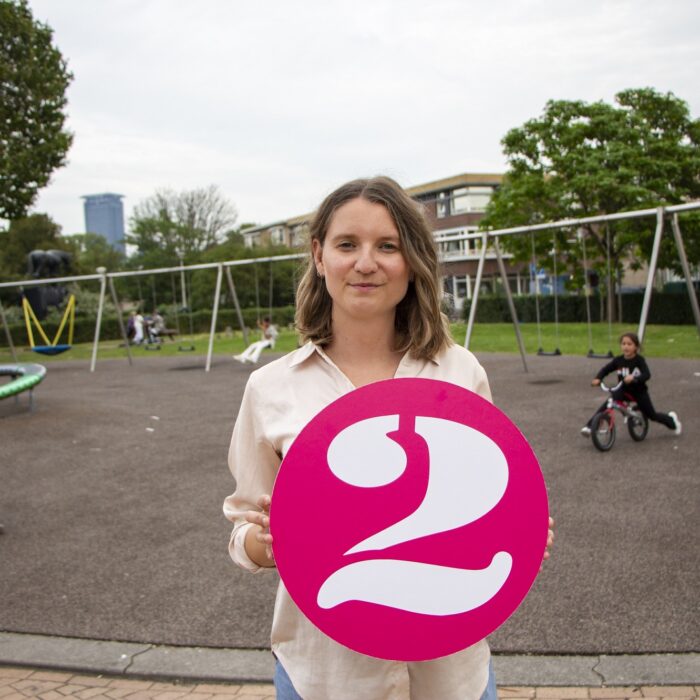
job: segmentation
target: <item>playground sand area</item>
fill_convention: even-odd
[[[224,497],[235,487],[226,465],[228,442],[250,367],[218,355],[206,374],[202,356],[136,358],[131,368],[125,360],[101,360],[92,374],[86,361],[51,362],[45,379],[35,390],[35,411],[29,412],[27,395],[0,402],[1,477],[0,520],[6,530],[0,537],[0,630],[74,637],[213,647],[267,648],[277,575],[273,571],[255,577],[236,568],[226,554],[230,527],[220,511]],[[605,397],[588,384],[603,361],[574,356],[528,357],[530,372],[524,374],[519,356],[483,353],[478,356],[489,373],[495,403],[516,422],[538,455],[548,487],[551,511],[557,522],[554,552],[523,605],[491,638],[493,649],[504,652],[576,654],[698,651],[700,644],[697,610],[700,552],[698,501],[700,438],[699,361],[653,359],[650,389],[657,410],[676,410],[684,422],[680,437],[654,423],[645,442],[633,443],[623,426],[610,453],[599,453],[578,430]]]

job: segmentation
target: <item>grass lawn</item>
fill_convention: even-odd
[[[647,357],[700,358],[700,342],[695,326],[671,326],[651,325],[647,327],[642,353]],[[585,355],[589,349],[587,324],[560,324],[558,341],[556,337],[554,324],[541,324],[542,348],[548,352],[558,346],[563,354]],[[470,348],[476,352],[508,352],[517,353],[518,349],[512,324],[475,324]],[[204,334],[172,341],[166,340],[157,352],[147,351],[144,346],[131,348],[133,356],[150,356],[183,354],[178,347],[194,345],[195,350],[186,354],[203,355],[207,353],[209,338]],[[16,346],[18,361],[47,364],[68,359],[90,359],[92,354],[92,343],[75,344],[71,350],[61,355],[51,357],[32,353],[26,346]],[[615,354],[619,354],[618,336],[624,331],[637,329],[626,325],[614,325],[612,331],[612,345],[609,349],[607,325],[593,327],[593,349],[599,354],[611,349]],[[235,332],[231,335],[217,334],[214,343],[214,355],[229,355],[240,352],[245,348],[241,332]],[[520,324],[527,354],[535,354],[539,347],[536,324]],[[125,351],[118,341],[104,341],[99,346],[98,359],[125,357]],[[296,334],[291,330],[282,330],[274,352],[289,352],[297,346]],[[457,342],[463,344],[466,332],[466,324],[462,323],[452,324],[452,330]],[[13,362],[8,347],[0,345],[0,363]],[[257,339],[257,334],[251,334],[251,339]]]

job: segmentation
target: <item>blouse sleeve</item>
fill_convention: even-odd
[[[492,402],[492,396],[486,372],[483,367],[479,364],[476,370],[475,383],[474,392],[491,402]]]
[[[264,416],[264,399],[255,386],[254,375],[251,375],[245,390],[238,415],[234,427],[228,457],[229,468],[236,482],[236,491],[225,499],[223,509],[225,515],[234,525],[229,544],[229,552],[235,563],[249,571],[268,570],[264,567],[258,567],[247,555],[243,544],[246,532],[252,525],[245,520],[245,513],[250,510],[259,510],[257,500],[262,495],[271,493],[277,471],[281,460],[265,433]]]

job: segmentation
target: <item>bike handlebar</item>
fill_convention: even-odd
[[[624,385],[624,381],[620,380],[614,387],[608,387],[602,379],[599,385],[603,391],[612,393],[613,392],[617,390]]]

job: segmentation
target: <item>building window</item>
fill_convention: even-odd
[[[458,188],[449,192],[440,192],[437,197],[437,217],[440,218],[467,213],[480,212],[485,211],[487,205],[493,193],[493,188],[489,186],[471,186]]]
[[[272,245],[280,245],[284,244],[284,231],[283,227],[273,227],[270,232],[270,241]]]
[[[447,193],[441,191],[438,195],[436,205],[436,213],[438,218],[443,218],[449,215],[449,199]]]

